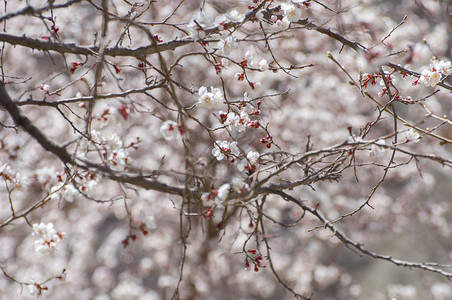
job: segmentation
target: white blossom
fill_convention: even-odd
[[[108,138],[104,136],[98,131],[92,130],[91,133],[91,143],[103,146],[102,148],[104,151],[104,156],[108,162],[115,166],[120,166],[126,168],[126,165],[131,161],[130,154],[128,149],[124,147],[124,144],[118,134],[114,133]],[[87,152],[88,150],[89,143],[84,146],[85,147],[84,152]],[[79,152],[83,152],[81,148]]]
[[[49,183],[49,182],[53,182],[57,181],[57,172],[56,172],[54,167],[52,166],[47,166],[45,167],[44,167],[35,171],[35,176],[37,180],[40,184],[45,185]]]
[[[195,18],[192,19],[187,26],[187,29],[190,37],[195,40],[205,37],[205,33],[202,29],[213,25],[214,19],[213,15],[208,14],[204,11],[200,11]],[[201,28],[198,27],[200,26]]]
[[[411,128],[406,131],[405,132],[406,143],[411,142],[415,143],[419,142],[420,136],[419,132],[414,129],[415,128]]]
[[[80,192],[75,188],[73,184],[66,184],[62,190],[61,195],[61,196],[65,201],[69,202],[73,202],[80,194]]]
[[[259,61],[259,68],[261,71],[265,71],[269,69],[269,67],[268,63],[266,59],[263,59]]]
[[[195,100],[197,100],[199,105],[203,107],[211,109],[213,108],[217,108],[223,103],[224,99],[223,95],[220,89],[218,88],[210,87],[210,93],[206,87],[203,86],[199,88],[199,90],[194,95]]]
[[[237,142],[233,141],[235,142],[230,143],[226,141],[216,141],[216,142],[213,149],[212,148],[212,153],[219,161],[223,159],[226,155],[223,153],[232,154],[236,156],[240,155],[240,150],[238,149]]]
[[[255,56],[254,52],[253,52],[249,50],[245,53],[245,58],[247,61],[248,66],[250,67],[254,67],[255,63],[254,65]]]
[[[256,17],[258,22],[259,22],[263,21],[265,13],[265,10],[260,10],[260,11],[256,13]]]
[[[249,116],[245,111],[241,111],[239,116],[236,112],[231,112],[227,114],[227,116],[226,120],[224,124],[228,126],[229,130],[233,130],[238,132],[242,132],[245,131],[246,127],[246,123],[250,121]]]
[[[275,21],[275,24],[279,27],[283,29],[285,29],[289,27],[290,23],[290,22],[287,17],[285,17],[281,20],[279,20],[279,19]]]
[[[215,203],[218,205],[224,204],[224,203],[228,198],[230,192],[231,186],[229,183],[225,183],[227,184],[224,184],[218,188],[218,193],[216,198],[215,199]]]
[[[441,73],[440,73],[437,71],[435,71],[423,70],[421,75],[419,79],[419,82],[427,86],[431,86],[433,87],[441,81]]]
[[[245,15],[241,14],[236,10],[233,10],[226,14],[226,18],[230,21],[233,22],[237,22],[239,23],[244,21]]]
[[[388,296],[395,299],[417,299],[417,291],[416,286],[412,285],[403,285],[395,284],[393,285],[389,285],[387,289],[388,289]]]
[[[214,194],[210,192],[204,192],[201,196],[201,198],[203,205],[207,207],[212,205],[212,203],[211,203],[214,199]]]
[[[228,55],[230,54],[232,49],[236,49],[238,47],[237,40],[236,36],[232,35],[228,35],[227,37],[220,39],[217,45],[217,47],[224,55]]]
[[[46,84],[42,84],[40,87],[41,90],[47,93],[51,92],[50,91],[50,86]]]
[[[33,231],[32,236],[39,236],[39,239],[35,241],[35,251],[42,253],[46,253],[50,252],[51,253],[54,251],[57,244],[63,238],[65,234],[64,232],[57,232],[54,228],[53,223],[36,223],[32,225]]]
[[[140,213],[140,219],[141,221],[146,227],[147,228],[151,230],[154,229],[158,228],[157,227],[155,220],[155,218],[153,214],[145,214],[142,210]]]
[[[445,75],[449,75],[451,73],[452,69],[451,62],[449,61],[446,62],[446,61],[435,59],[433,59],[431,63],[431,68]]]
[[[115,150],[111,153],[110,154],[108,158],[110,161],[114,162],[114,165],[117,165],[122,167],[126,167],[127,164],[131,161],[130,154],[128,150],[128,149],[123,148]]]
[[[252,86],[251,92],[253,93],[257,93],[258,92],[262,89],[262,85],[261,82],[257,81],[258,82],[254,82]]]
[[[222,58],[220,62],[221,62],[221,66],[225,69],[227,69],[229,66],[229,60],[225,58]]]
[[[336,282],[339,278],[340,274],[339,270],[336,267],[332,266],[317,265],[314,271],[314,278],[318,285],[322,288],[324,288]]]
[[[29,181],[28,177],[22,175],[18,172],[14,172],[11,168],[7,163],[2,164],[0,163],[1,167],[0,168],[0,177],[3,177],[5,181],[9,182],[15,185],[14,186],[14,187],[20,190],[25,190],[29,183]]]
[[[38,292],[38,290],[35,282],[33,281],[31,281],[30,284],[27,285],[27,287],[29,291],[30,294],[33,295]]]
[[[371,149],[369,152],[370,157],[381,157],[385,156],[386,152],[386,148],[382,147],[382,146],[386,145],[385,140],[381,139],[379,140],[377,140],[373,145],[372,143]]]
[[[435,282],[431,288],[431,291],[433,295],[435,300],[444,300],[449,299],[450,295],[452,295],[452,288],[449,283],[438,282],[436,284]]]
[[[254,165],[258,160],[260,155],[258,152],[253,151],[249,151],[247,155],[247,158],[250,163],[250,164]]]
[[[282,3],[281,6],[281,10],[282,8],[285,18],[290,22],[297,22],[301,17],[301,9],[297,8],[294,4],[290,3]]]
[[[160,132],[162,135],[166,140],[170,140],[177,139],[181,137],[181,135],[178,124],[176,122],[169,120],[168,120],[164,122],[160,128]]]

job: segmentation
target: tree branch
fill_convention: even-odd
[[[153,180],[146,179],[146,177],[142,175],[129,175],[118,172],[106,166],[94,163],[76,158],[69,154],[65,148],[58,145],[49,140],[19,109],[17,106],[9,96],[3,83],[0,83],[0,103],[9,113],[17,126],[21,127],[29,134],[46,150],[56,155],[64,164],[68,164],[76,166],[85,170],[90,170],[94,169],[100,172],[103,176],[122,183],[126,183],[141,187],[149,190],[153,190],[172,194],[183,195],[185,188],[183,188],[172,186]]]

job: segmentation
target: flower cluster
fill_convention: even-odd
[[[51,199],[55,201],[64,200],[67,202],[72,202],[82,195],[80,193],[91,194],[94,190],[98,183],[98,177],[95,173],[88,171],[84,171],[80,173],[77,173],[71,176],[64,172],[57,172],[54,167],[50,166],[39,169],[35,172],[35,177],[38,183],[39,183],[49,192]]]
[[[443,78],[451,73],[452,69],[451,62],[449,61],[445,61],[434,58],[431,61],[429,69],[423,69],[421,76],[417,80],[412,83],[415,85],[419,83],[424,85],[433,87],[437,85]]]
[[[242,160],[237,166],[238,170],[242,172],[246,172],[247,176],[253,174],[256,170],[256,165],[260,156],[259,152],[253,151],[249,151],[246,157],[246,160]]]
[[[91,143],[95,145],[98,149],[102,148],[102,155],[105,160],[109,163],[115,166],[121,166],[124,170],[127,169],[127,164],[131,162],[131,160],[128,148],[124,146],[122,141],[120,137],[115,133],[108,138],[104,137],[100,132],[93,130],[92,129],[91,134],[92,139]],[[91,150],[86,149],[86,153]]]
[[[283,12],[284,16],[283,18],[283,22],[285,22],[284,19],[285,19],[289,22],[297,22],[301,17],[301,11],[296,5],[292,3],[287,2],[281,4],[281,8]]]
[[[228,198],[231,189],[231,185],[228,183],[226,183],[222,185],[217,189],[213,189],[212,191],[204,193],[201,196],[201,200],[203,201],[203,205],[207,207],[212,205],[213,203],[218,206],[221,206],[225,204]]]
[[[250,271],[251,269],[251,267],[250,260],[254,265],[253,271],[258,272],[261,267],[263,267],[263,257],[261,253],[256,249],[252,249],[247,251],[247,257],[245,260],[245,269],[246,271]]]
[[[6,163],[2,165],[0,162],[0,177],[4,179],[7,183],[11,183],[14,187],[20,190],[25,190],[28,185],[29,182],[28,177],[22,175],[18,172],[16,173],[12,171],[11,167],[7,164]]]
[[[35,223],[33,226],[33,231],[32,236],[39,236],[39,239],[34,242],[36,251],[42,253],[50,253],[54,252],[56,246],[59,241],[62,240],[65,235],[65,232],[57,232],[54,228],[53,223],[38,223],[40,224]]]
[[[192,19],[187,26],[187,30],[189,34],[189,36],[195,40],[201,39],[205,37],[204,29],[211,26],[220,25],[225,30],[228,28],[227,23],[229,22],[236,23],[240,23],[244,21],[245,15],[241,14],[236,10],[231,10],[230,12],[225,14],[219,15],[215,17],[213,15],[209,14],[204,11],[200,11],[195,18]]]
[[[202,86],[203,87],[200,87],[198,91],[194,93],[194,97],[200,106],[210,109],[214,108],[218,108],[223,104],[224,100],[223,94],[219,88],[210,87],[210,93],[206,87]]]
[[[240,151],[237,145],[236,141],[230,143],[226,141],[216,141],[213,150],[212,148],[212,153],[219,161],[223,160],[225,156],[226,156],[232,160],[236,160],[231,155],[237,156],[240,155]]]
[[[251,121],[248,114],[244,111],[241,111],[239,115],[238,113],[232,111],[226,114],[226,113],[220,111],[219,115],[225,125],[228,126],[229,130],[239,132],[244,132],[246,128],[246,126],[249,126]]]
[[[59,182],[50,189],[51,199],[54,200],[58,201],[59,199],[63,199],[68,202],[72,202],[80,196],[80,192],[72,183],[60,182]]]
[[[372,74],[364,73],[360,75],[359,79],[361,83],[362,88],[365,89],[367,88],[369,83],[373,86],[377,84],[377,79],[379,79],[379,83],[382,88],[382,90],[379,94],[380,97],[384,95],[387,91],[386,85],[385,81],[390,85],[394,84],[396,80],[394,76],[390,74],[385,74],[384,79],[382,75],[383,74],[377,73]]]
[[[200,11],[195,18],[192,19],[187,26],[187,29],[190,37],[194,40],[202,39],[205,35],[203,29],[210,26],[214,25],[214,17],[211,15],[203,11]]]
[[[46,286],[44,286],[37,282],[33,281],[32,282],[28,284],[28,289],[30,294],[32,295],[36,294],[39,296],[41,296],[42,295],[48,291],[48,287]]]

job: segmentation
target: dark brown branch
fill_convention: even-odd
[[[22,113],[17,106],[9,96],[7,92],[3,83],[0,83],[0,103],[8,112],[11,116],[17,126],[21,127],[37,140],[40,145],[46,150],[53,153],[59,157],[65,164],[72,163],[72,158],[70,154],[63,148],[48,140],[46,136],[24,115]]]
[[[365,47],[359,43],[357,42],[353,42],[347,39],[341,35],[330,30],[330,29],[322,27],[313,23],[308,21],[308,19],[301,19],[298,21],[294,23],[304,26],[308,29],[315,30],[332,38],[342,43],[342,44],[347,46],[359,53],[361,53],[367,51]]]
[[[0,33],[0,42],[5,42],[14,45],[19,45],[30,48],[45,51],[54,51],[63,54],[68,53],[87,56],[92,55],[96,55],[99,51],[99,47],[95,46],[79,46],[73,43],[67,44],[23,36],[18,36]],[[105,48],[104,55],[115,57],[118,56],[126,56],[140,58],[144,57],[147,55],[153,54],[164,51],[173,50],[181,46],[193,43],[191,37],[178,40],[174,40],[166,43],[162,43],[155,46],[153,45],[145,46],[132,49],[126,48]]]

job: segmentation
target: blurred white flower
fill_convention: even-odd
[[[401,285],[396,284],[388,286],[388,296],[392,298],[399,299],[417,299],[417,290],[415,286],[413,285]]]
[[[261,82],[257,81],[258,82],[250,83],[251,91],[252,93],[256,93],[260,91],[262,87],[262,86]]]
[[[2,178],[7,182],[14,184],[14,187],[20,190],[25,190],[27,187],[29,183],[28,177],[21,175],[19,172],[15,173],[7,163],[3,164],[3,166],[0,162],[0,177],[4,177]]]
[[[69,183],[62,189],[61,197],[66,201],[69,202],[73,202],[80,194],[80,192],[75,188],[73,184]]]
[[[225,69],[227,69],[229,66],[229,60],[225,58],[222,58],[220,62],[221,62],[221,66]]]
[[[224,184],[218,189],[218,193],[216,198],[215,199],[215,203],[218,205],[224,204],[224,203],[227,199],[229,195],[231,186],[229,183],[225,183],[227,184]]]
[[[50,253],[54,252],[56,246],[59,241],[64,238],[65,232],[57,232],[54,228],[53,223],[40,223],[38,224],[36,223],[32,225],[33,231],[32,236],[36,235],[40,238],[34,242],[36,251],[44,254],[50,252]]]
[[[28,289],[30,294],[33,295],[36,293],[37,293],[38,289],[37,290],[36,282],[32,281],[31,282],[31,283],[27,285]]]
[[[315,268],[314,273],[314,278],[318,285],[322,288],[324,288],[338,281],[340,274],[339,270],[335,267],[333,266],[329,266],[319,265]]]
[[[245,181],[241,178],[236,178],[238,177],[234,178],[233,178],[232,182],[232,186],[235,191],[240,192],[247,192],[249,189],[250,188],[248,183],[244,182]]]
[[[140,213],[140,219],[143,224],[148,228],[146,229],[155,229],[157,228],[157,224],[156,224],[154,215],[152,214],[145,214],[142,210]]]
[[[431,68],[445,75],[449,75],[451,73],[452,69],[451,62],[449,61],[446,62],[446,61],[435,59],[433,59],[431,63]]]
[[[259,68],[261,71],[265,71],[269,69],[269,67],[268,63],[266,59],[261,59],[263,60],[260,60],[259,64]]]
[[[160,132],[165,139],[168,140],[177,139],[181,137],[181,135],[178,124],[176,122],[169,120],[168,120],[164,122],[160,128]]]
[[[47,166],[45,167],[44,167],[35,171],[35,176],[38,182],[43,185],[46,185],[52,182],[56,182],[57,180],[57,174],[54,167],[52,166]]]
[[[451,285],[447,283],[437,282],[436,283],[435,282],[431,288],[431,291],[433,295],[435,300],[446,300],[450,298],[450,295],[452,295],[452,289]]]
[[[294,4],[290,3],[282,3],[281,6],[281,10],[282,8],[285,18],[290,22],[297,22],[301,17],[301,9],[297,8]]]
[[[285,17],[281,20],[279,20],[279,19],[275,21],[275,24],[279,27],[283,29],[285,29],[289,27],[290,23],[290,22],[287,17]]]
[[[265,10],[260,10],[260,11],[256,13],[256,17],[258,22],[259,22],[263,21],[265,12]]]
[[[226,17],[229,21],[234,22],[243,22],[245,15],[241,14],[236,10],[233,10],[226,14]]]
[[[211,203],[214,199],[214,194],[210,192],[204,192],[201,196],[201,198],[203,205],[207,207],[212,205],[212,203]]]
[[[238,47],[237,40],[236,36],[232,35],[228,35],[227,37],[220,39],[217,45],[217,48],[225,55],[229,55],[232,49],[236,49]]]
[[[411,128],[406,131],[405,130],[405,135],[406,141],[407,143],[411,142],[415,143],[419,142],[420,138],[420,136],[419,132],[414,129],[415,128]]]
[[[255,63],[254,64],[255,58],[255,53],[249,50],[245,53],[245,58],[249,67],[254,67]]]
[[[46,93],[48,94],[50,91],[50,86],[46,84],[41,84],[40,89]]]
[[[386,148],[380,146],[384,146],[385,144],[385,140],[381,139],[372,144],[371,149],[369,152],[370,157],[381,157],[385,156],[386,152]]]

